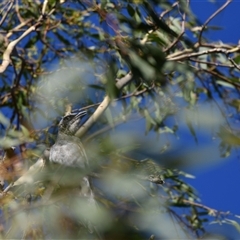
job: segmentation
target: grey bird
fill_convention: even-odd
[[[72,167],[76,167],[84,169],[88,166],[88,160],[85,151],[79,138],[74,136],[76,132],[80,127],[81,119],[86,115],[86,111],[76,112],[70,113],[63,117],[59,123],[58,128],[58,135],[55,144],[51,147],[50,152],[49,160],[53,163],[57,163],[66,166]]]
[[[75,182],[81,180],[80,188],[82,188],[81,195],[87,196],[91,196],[90,184],[87,176],[85,176],[88,171],[88,159],[85,152],[84,148],[79,138],[74,135],[81,125],[82,118],[86,115],[86,111],[80,111],[76,112],[72,112],[64,116],[59,123],[58,128],[58,133],[57,138],[55,144],[51,148],[49,154],[49,159],[50,163],[55,163],[62,169],[58,171],[61,173],[61,178],[64,179],[66,185],[71,184],[79,184]]]
[[[58,135],[55,144],[51,148],[49,154],[49,159],[50,163],[54,166],[58,166],[60,174],[57,174],[58,178],[58,183],[61,181],[66,186],[74,186],[78,188],[83,200],[85,199],[87,203],[87,208],[94,210],[96,210],[96,204],[90,182],[89,177],[86,175],[89,171],[88,159],[85,152],[83,145],[78,137],[74,136],[77,131],[80,127],[82,123],[82,118],[87,114],[86,111],[76,111],[70,113],[63,117],[59,123]],[[98,232],[95,227],[90,220],[85,219],[87,223],[87,227],[89,230],[89,232],[95,232],[101,238]],[[58,170],[55,171],[58,172]]]

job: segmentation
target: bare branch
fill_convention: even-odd
[[[9,44],[3,55],[3,59],[2,63],[0,67],[0,73],[3,73],[6,69],[10,63],[11,61],[10,56],[13,50],[18,43],[25,37],[33,31],[35,31],[37,26],[39,26],[41,24],[39,20],[37,23],[29,28],[17,39],[9,43]]]
[[[42,10],[42,15],[44,15],[46,10],[46,7],[48,3],[48,0],[44,0]]]
[[[166,10],[161,13],[160,18],[161,20],[164,16],[165,15],[171,11],[172,11],[172,9],[176,7],[179,3],[179,1],[175,2],[174,2],[171,7],[171,8]]]
[[[80,137],[84,135],[88,130],[97,120],[103,113],[107,108],[109,105],[111,101],[110,97],[108,96],[106,96],[102,102],[98,107],[91,117],[87,120],[85,124],[82,125],[75,135],[78,137]],[[127,75],[120,79],[117,79],[116,87],[119,89],[123,88],[126,84],[132,80],[132,74],[131,72],[127,74]]]
[[[31,18],[27,20],[23,22],[22,22],[17,26],[11,30],[7,33],[6,38],[8,38],[16,31],[18,31],[23,27],[29,23],[34,19]]]
[[[2,18],[0,22],[0,27],[2,25],[6,18],[13,6],[14,2],[15,1],[11,0],[11,2],[7,10]]]
[[[223,48],[219,47],[220,48],[215,48],[199,52],[195,52],[184,54],[177,56],[170,55],[165,58],[170,61],[177,61],[187,59],[193,57],[204,55],[207,55],[213,53],[222,53],[227,55],[227,54],[239,51],[239,47],[234,48],[230,50],[227,50]]]
[[[230,80],[226,77],[218,73],[213,70],[203,69],[199,70],[205,72],[206,72],[221,79],[222,80],[231,84],[238,89],[240,89],[240,85]]]
[[[182,16],[181,32],[177,38],[170,44],[171,45],[167,47],[163,52],[167,52],[168,51],[176,45],[180,40],[184,34],[185,32],[185,25],[186,15],[184,12]]]
[[[223,7],[221,7],[210,16],[205,22],[201,28],[201,29],[198,40],[200,46],[208,46],[208,44],[202,43],[202,36],[203,32],[205,29],[208,23],[218,14],[229,5],[232,1],[233,0],[227,0],[224,5],[221,6]]]
[[[240,66],[236,64],[234,60],[230,57],[228,57],[228,59],[235,67],[236,68],[239,70],[240,70]]]
[[[209,65],[212,65],[218,67],[223,67],[232,68],[236,67],[234,65],[224,64],[219,63],[215,62],[204,61],[200,60],[194,58],[194,59],[192,58],[189,60],[197,63],[201,63]]]

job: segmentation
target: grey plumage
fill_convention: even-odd
[[[88,166],[88,160],[85,151],[79,138],[73,136],[80,126],[81,121],[82,117],[86,115],[85,111],[77,113],[70,113],[63,117],[59,123],[59,130],[57,138],[55,144],[51,147],[50,152],[49,158],[50,162],[59,164],[70,167],[76,167],[81,168],[85,170]]]
[[[50,162],[59,164],[70,167],[76,167],[81,168],[85,170],[88,166],[88,162],[86,154],[81,142],[80,141],[77,137],[65,134],[66,133],[59,132],[57,138],[56,142],[52,147],[50,151]]]
[[[49,154],[49,159],[50,163],[53,163],[53,167],[56,166],[62,170],[58,176],[58,184],[61,180],[65,186],[75,186],[79,188],[79,192],[80,194],[92,210],[96,210],[96,204],[90,182],[89,177],[86,175],[89,171],[88,160],[84,149],[80,139],[75,136],[74,135],[81,125],[82,118],[87,114],[84,110],[80,112],[73,112],[63,117],[59,123],[59,130],[57,138],[55,144],[51,148]],[[94,225],[92,225],[90,220],[85,219],[83,223],[87,223],[87,227],[90,233],[91,232],[95,231],[97,235],[99,235]],[[66,180],[62,181],[63,177]]]

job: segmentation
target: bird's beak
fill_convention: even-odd
[[[76,112],[76,116],[74,117],[75,121],[76,119],[80,119],[81,118],[87,114],[87,111],[78,111],[80,112]]]
[[[76,130],[83,124],[80,124],[82,119],[82,117],[83,117],[88,113],[85,111],[75,111],[70,114],[73,116],[74,116],[72,120],[70,121],[69,126],[70,126],[69,128],[70,132],[74,132],[72,133],[76,132]]]

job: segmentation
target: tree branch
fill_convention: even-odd
[[[111,98],[108,96],[106,96],[102,102],[98,107],[91,117],[85,122],[77,132],[75,135],[78,137],[80,137],[84,135],[90,128],[99,118],[107,108],[109,105],[111,101]],[[130,71],[127,75],[120,79],[116,79],[117,83],[116,82],[116,87],[119,89],[123,88],[126,84],[132,80],[132,76],[133,77],[131,72]]]
[[[6,69],[10,63],[11,61],[10,56],[13,50],[18,43],[25,37],[33,31],[35,31],[37,26],[39,26],[41,24],[40,21],[42,19],[38,19],[40,20],[35,24],[29,28],[17,39],[9,43],[9,44],[3,55],[3,59],[2,63],[0,67],[0,73],[3,73]]]
[[[205,22],[201,28],[201,29],[198,40],[200,46],[208,46],[208,44],[202,43],[202,35],[204,30],[207,26],[208,23],[219,13],[224,9],[230,4],[232,0],[227,0],[224,5],[215,11]]]
[[[212,53],[222,53],[227,55],[234,52],[238,52],[240,49],[238,46],[233,48],[229,50],[227,50],[225,49],[220,47],[207,50],[199,52],[185,53],[187,54],[177,55],[170,55],[165,58],[170,61],[174,61],[185,60],[185,59],[199,56],[204,55],[208,55]]]
[[[2,18],[0,22],[0,26],[3,24],[6,18],[13,6],[14,2],[14,0],[11,0],[10,4],[7,10]]]

